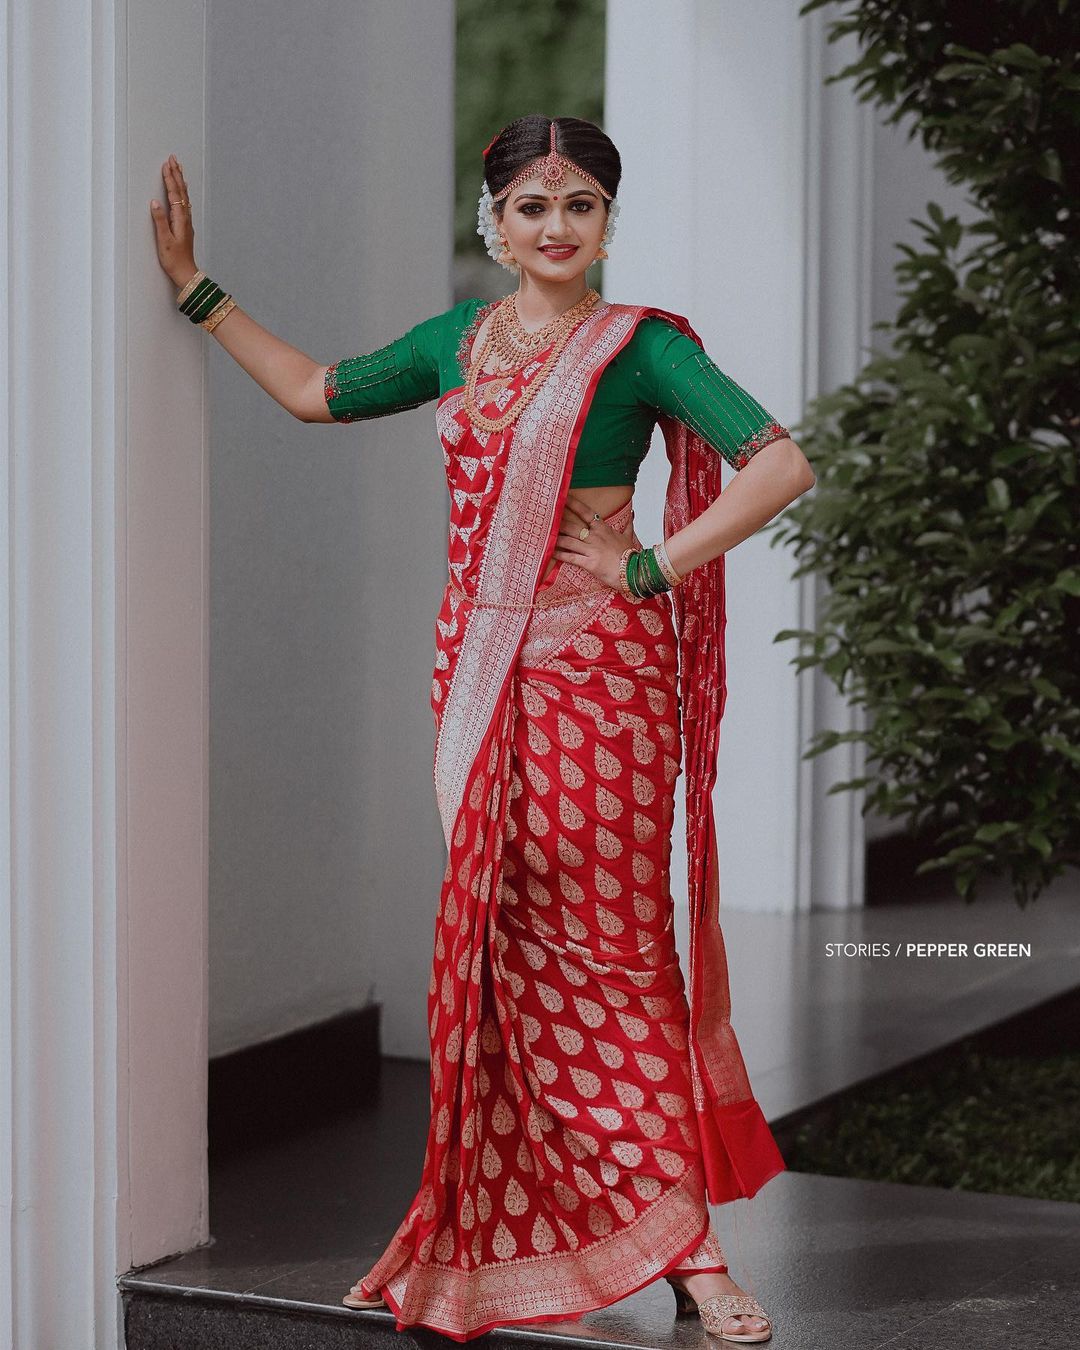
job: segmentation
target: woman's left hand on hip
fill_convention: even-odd
[[[632,516],[624,532],[617,531],[603,520],[593,507],[573,495],[568,495],[560,530],[552,556],[555,560],[580,566],[614,589],[619,587],[619,559],[625,548],[636,545]],[[581,533],[587,529],[586,537],[581,539]]]

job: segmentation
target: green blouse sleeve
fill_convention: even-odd
[[[650,316],[639,324],[641,339],[640,359],[632,363],[642,399],[658,411],[676,418],[706,440],[737,470],[743,468],[757,451],[773,441],[790,436],[789,430],[737,383],[724,373],[694,340],[663,319]]]
[[[328,408],[336,421],[347,422],[383,416],[418,406],[440,396],[440,375],[446,341],[457,333],[464,317],[464,306],[460,305],[444,313],[423,321],[394,341],[372,352],[339,359],[326,369],[324,392]]]

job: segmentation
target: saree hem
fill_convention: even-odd
[[[729,1105],[712,1104],[707,1110],[697,1112],[709,1204],[721,1204],[742,1198],[752,1198],[768,1181],[787,1168],[770,1128],[756,1098]]]
[[[569,1251],[556,1257],[535,1257],[470,1272],[420,1265],[408,1257],[386,1284],[373,1288],[361,1281],[362,1297],[382,1296],[395,1316],[397,1331],[421,1326],[463,1343],[499,1327],[579,1320],[587,1313],[612,1306],[674,1270],[707,1239],[712,1227],[707,1207],[687,1195],[688,1181],[700,1202],[701,1168],[695,1165],[663,1199],[672,1202],[689,1200],[693,1208],[672,1217],[671,1236],[682,1235],[678,1251],[670,1258],[655,1257],[654,1233],[648,1221],[663,1217],[655,1212],[672,1207],[660,1201],[642,1215],[635,1227],[646,1226],[640,1237],[638,1262],[619,1259],[630,1238],[639,1235],[628,1229],[580,1255]],[[505,1278],[508,1287],[498,1295],[487,1295],[484,1301],[493,1305],[474,1326],[455,1327],[422,1307],[415,1317],[403,1317],[410,1278],[430,1278],[434,1272],[449,1280],[480,1281]],[[511,1304],[542,1297],[552,1303],[558,1296],[545,1273],[530,1293],[522,1294],[521,1266],[530,1266],[544,1270],[555,1260],[588,1262],[594,1256],[597,1268],[588,1279],[581,1279],[577,1306],[514,1316]],[[704,1213],[704,1222],[695,1224],[692,1238],[686,1240],[687,1223],[694,1209]],[[500,1299],[508,1309],[501,1315],[497,1310]],[[705,1267],[686,1272],[696,1274],[711,1268]],[[632,1279],[627,1285],[621,1282],[619,1276]],[[605,1250],[614,1243],[616,1252]],[[580,1299],[587,1299],[585,1306],[580,1306]],[[726,1272],[727,1266],[714,1268]]]

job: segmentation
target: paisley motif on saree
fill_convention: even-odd
[[[447,848],[428,1001],[431,1048],[430,1127],[421,1186],[388,1248],[361,1282],[364,1297],[382,1292],[401,1327],[420,1323],[462,1341],[500,1324],[569,1319],[616,1301],[666,1272],[726,1269],[726,1258],[710,1229],[707,1204],[752,1194],[784,1165],[752,1093],[730,1023],[711,808],[717,732],[723,705],[723,559],[695,570],[676,591],[632,605],[585,569],[560,562],[544,580],[565,504],[578,437],[597,378],[649,309],[602,304],[577,329],[552,372],[513,428],[491,435],[475,431],[462,410],[462,390],[443,395],[436,412],[450,495],[449,578],[438,617],[431,702],[436,732],[434,782]],[[665,507],[665,536],[695,516],[720,491],[719,454],[676,422],[663,426],[672,470]],[[685,750],[691,910],[690,1002],[675,949],[669,867],[675,785]],[[504,409],[541,367],[536,361],[489,401]],[[633,519],[629,503],[607,521],[624,531]]]

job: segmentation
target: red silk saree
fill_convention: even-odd
[[[436,732],[434,784],[448,851],[439,904],[429,995],[431,1119],[421,1185],[391,1243],[360,1284],[364,1298],[382,1294],[401,1328],[419,1323],[463,1342],[497,1325],[570,1319],[623,1297],[667,1272],[727,1269],[706,1205],[751,1196],[785,1165],[751,1090],[731,1023],[726,958],[718,916],[717,854],[711,799],[724,700],[724,558],[695,569],[676,590],[632,604],[580,566],[551,562],[582,426],[598,377],[650,309],[601,303],[579,326],[532,401],[508,430],[490,434],[474,429],[463,410],[461,388],[442,395],[436,413],[449,490],[448,580],[437,621],[431,702]],[[662,419],[671,470],[664,511],[665,538],[695,518],[720,492],[721,455],[678,422]],[[686,770],[690,952],[687,984],[675,948],[670,862],[675,780]],[[542,356],[489,398],[489,410],[507,408],[540,369]],[[633,518],[630,502],[606,520],[623,531]],[[694,338],[685,319],[662,315]]]

